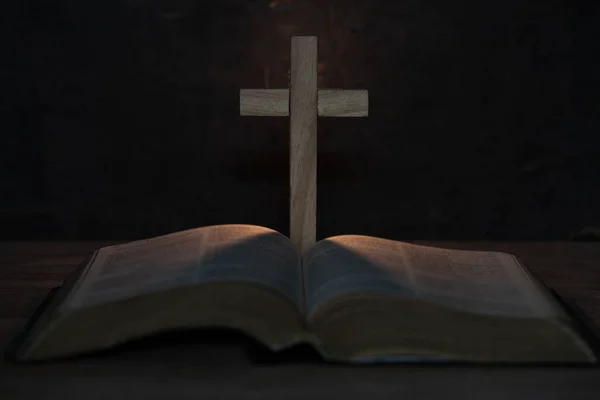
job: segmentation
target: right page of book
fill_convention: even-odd
[[[427,360],[532,362],[553,361],[594,361],[594,355],[587,346],[567,325],[568,317],[557,303],[526,272],[512,255],[494,252],[454,250],[416,245],[367,236],[348,235],[330,238],[320,242],[306,256],[303,263],[308,324],[322,340],[322,351],[334,358],[366,362],[375,361]]]

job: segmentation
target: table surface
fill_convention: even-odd
[[[600,398],[600,369],[593,368],[537,367],[483,367],[405,366],[356,367],[301,364],[281,365],[257,365],[252,363],[239,346],[215,347],[200,343],[191,343],[181,346],[141,349],[114,356],[86,358],[75,361],[40,365],[19,366],[0,361],[0,397],[4,399],[33,398],[88,399],[105,398],[212,398],[323,398],[339,397],[364,399],[367,395],[389,398],[405,395],[411,398],[428,398],[495,399],[499,398],[522,399],[544,398],[553,399]],[[97,248],[115,242],[0,242],[0,343],[3,347],[49,289],[60,284],[84,257]],[[514,254],[539,275],[546,285],[556,290],[564,300],[582,310],[591,322],[591,329],[600,334],[600,243],[556,242],[511,243],[507,242],[416,242],[444,247],[501,251]]]

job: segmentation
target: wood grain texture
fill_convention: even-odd
[[[291,37],[290,93],[290,238],[302,254],[316,242],[316,189],[317,167],[317,37]]]
[[[367,117],[369,112],[368,90],[346,90],[320,89],[318,92],[318,115],[322,117]]]
[[[240,116],[289,116],[289,90],[285,89],[240,89]]]
[[[596,399],[600,393],[600,370],[588,368],[523,368],[418,366],[413,368],[409,365],[360,368],[327,365],[253,365],[240,346],[192,343],[159,348],[139,349],[115,356],[88,358],[75,361],[32,366],[14,366],[0,360],[0,397],[8,399],[101,399],[163,398],[284,399],[328,398],[361,399],[375,395],[379,399],[397,399],[399,393],[413,399],[450,398],[473,399]],[[9,301],[0,301],[0,345],[5,346],[6,341],[19,325],[23,323],[34,305],[56,282],[63,281],[90,252],[101,246],[117,244],[108,242],[0,243],[0,291]],[[504,251],[516,255],[542,278],[547,285],[559,292],[564,299],[584,310],[596,327],[600,327],[600,243],[423,242],[418,243],[460,249]]]

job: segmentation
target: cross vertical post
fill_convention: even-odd
[[[315,244],[316,240],[317,138],[317,37],[291,37],[290,94],[290,230],[290,237],[302,254]]]

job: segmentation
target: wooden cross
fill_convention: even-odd
[[[307,36],[291,37],[290,89],[240,89],[240,116],[290,116],[290,238],[302,254],[315,244],[316,237],[317,117],[359,117],[368,116],[368,90],[317,90],[317,37]]]

